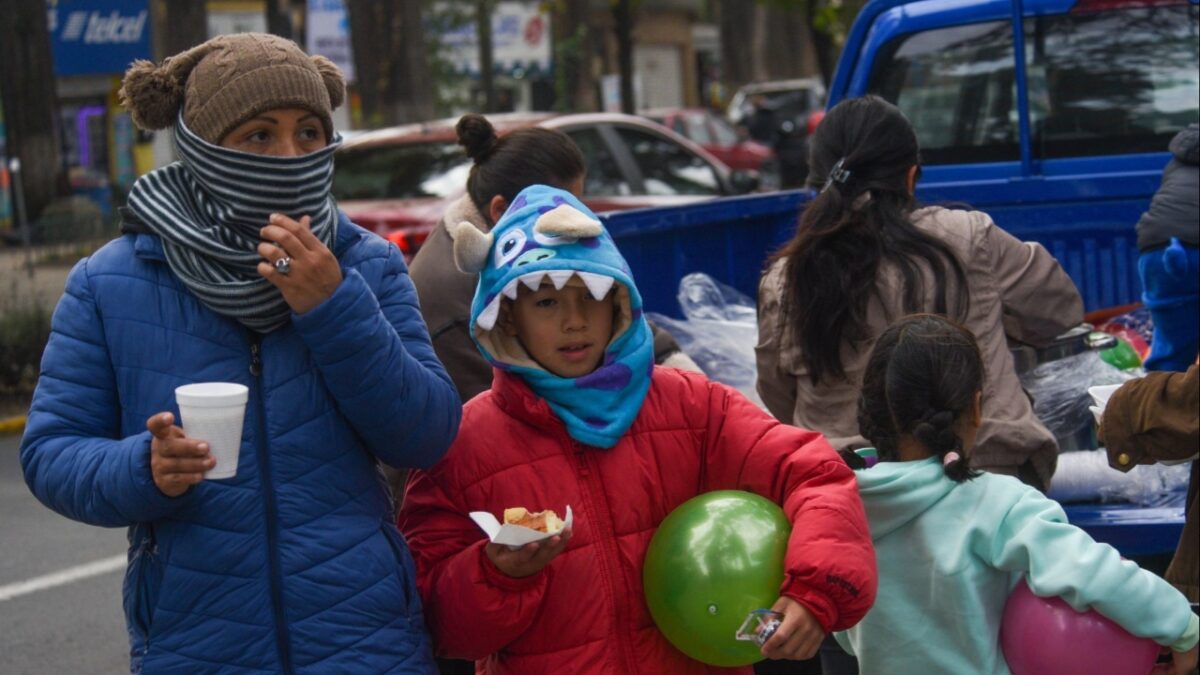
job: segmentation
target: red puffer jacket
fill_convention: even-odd
[[[696,495],[724,488],[755,492],[781,504],[794,526],[789,544],[781,593],[806,605],[827,630],[842,630],[858,622],[873,604],[877,578],[874,554],[853,474],[818,433],[781,424],[733,390],[692,373],[656,367],[648,395],[634,424],[617,445],[609,450],[586,447],[572,440],[550,408],[520,378],[497,371],[492,389],[467,403],[458,438],[444,459],[430,471],[413,473],[399,520],[415,557],[426,616],[440,655],[478,660],[483,673],[618,673],[677,674],[752,671],[709,667],[686,658],[657,630],[643,598],[642,562],[657,525],[677,506]],[[553,508],[561,514],[567,504],[575,512],[574,532],[566,550],[537,575],[516,580],[500,573],[484,554],[485,536],[467,515],[476,509],[500,515],[506,507]]]

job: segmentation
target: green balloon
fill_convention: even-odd
[[[748,665],[764,659],[756,643],[734,639],[738,629],[752,610],[771,607],[778,598],[783,578],[783,565],[791,526],[780,507],[766,498],[748,492],[727,490],[700,495],[680,505],[661,522],[649,545],[643,568],[644,595],[657,626],[672,644],[692,658],[711,665],[727,667]]]

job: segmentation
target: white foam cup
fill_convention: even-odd
[[[175,391],[181,418],[181,425],[187,437],[205,441],[209,444],[210,454],[216,461],[215,466],[205,474],[205,479],[222,479],[236,476],[243,428],[245,409],[248,398],[248,388],[241,384],[221,382],[204,382],[177,387]]]

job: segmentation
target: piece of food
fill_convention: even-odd
[[[522,507],[504,509],[504,524],[512,524],[547,533],[557,533],[563,529],[564,523],[552,509],[534,513]]]

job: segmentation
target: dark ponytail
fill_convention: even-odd
[[[903,277],[902,309],[906,313],[925,311],[923,260],[934,277],[934,312],[965,318],[969,303],[966,275],[950,246],[914,227],[910,218],[917,205],[908,188],[908,171],[919,164],[919,148],[911,124],[895,106],[875,96],[843,101],[828,112],[811,138],[809,184],[822,190],[803,210],[795,237],[772,258],[786,260],[783,314],[815,385],[825,376],[846,377],[840,353],[846,343],[852,347],[871,338],[866,328],[867,305],[872,294],[877,294],[877,273],[882,261],[892,261]],[[956,283],[955,306],[949,306],[947,277],[952,274]]]
[[[973,335],[965,328],[943,317],[927,314],[904,317],[888,328],[877,341],[868,360],[858,407],[859,432],[874,445],[881,461],[898,461],[901,436],[912,436],[943,462],[946,475],[958,483],[976,477],[956,427],[971,410],[977,395],[983,388],[984,369],[982,357]]]
[[[527,127],[514,130],[502,136],[498,136],[492,124],[482,115],[472,113],[462,116],[455,127],[459,142],[474,163],[467,178],[467,192],[479,212],[487,218],[488,206],[494,197],[500,195],[510,204],[519,192],[530,185],[544,184],[566,189],[572,181],[582,177],[586,170],[583,155],[573,140],[561,131],[539,127]]]

